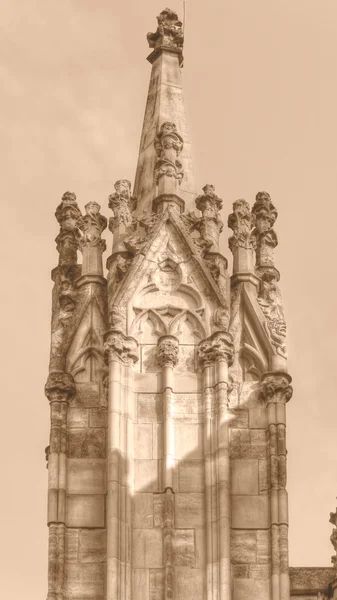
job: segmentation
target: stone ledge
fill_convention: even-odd
[[[290,582],[291,596],[310,594],[316,594],[320,591],[322,592],[326,591],[330,582],[335,578],[335,571],[333,567],[290,567],[289,571],[290,577]]]

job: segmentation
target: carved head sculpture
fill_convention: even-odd
[[[99,214],[101,207],[96,201],[89,201],[85,206],[86,214],[89,216],[96,216]]]
[[[171,9],[167,8],[160,13],[161,14],[157,17],[158,25],[156,33],[148,33],[147,38],[150,48],[170,47],[178,49],[182,48],[184,39],[183,32],[183,23],[178,19],[178,15]]]

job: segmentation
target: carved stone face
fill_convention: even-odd
[[[87,215],[93,216],[97,216],[98,215],[100,210],[100,206],[97,202],[93,201],[91,201],[85,205],[85,208]]]

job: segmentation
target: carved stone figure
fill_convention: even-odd
[[[77,264],[77,251],[79,247],[79,242],[81,238],[81,234],[78,225],[78,220],[82,217],[76,201],[76,194],[67,191],[62,197],[62,201],[58,206],[55,213],[56,218],[60,226],[60,232],[56,238],[57,248],[59,255],[59,266],[66,265]]]
[[[198,230],[202,239],[208,243],[211,250],[215,252],[219,250],[219,236],[224,227],[220,217],[220,211],[223,205],[223,200],[216,195],[214,185],[207,184],[202,188],[204,192],[195,199],[196,208],[202,212],[202,217],[194,222],[193,229]]]
[[[182,22],[178,19],[178,15],[173,11],[167,8],[160,13],[161,14],[157,17],[158,27],[156,33],[147,33],[147,38],[150,48],[165,48],[176,49],[178,50],[182,48],[184,39],[183,32]]]
[[[278,243],[275,231],[272,229],[277,217],[277,212],[271,201],[270,195],[266,192],[259,192],[256,196],[256,200],[251,212],[254,216],[256,221],[256,226],[252,234],[252,242],[256,250],[256,263],[258,267],[266,265],[274,266],[274,257],[273,252]]]
[[[101,239],[101,234],[107,226],[107,218],[100,214],[100,206],[96,201],[91,201],[85,205],[86,215],[80,218],[78,222],[78,227],[82,230],[83,234],[80,243],[80,247],[82,251],[86,247],[100,246],[102,253],[106,248],[106,241]]]
[[[171,336],[164,336],[159,339],[158,345],[158,349],[157,358],[158,362],[161,367],[168,366],[174,367],[178,363],[179,351],[179,345],[178,341],[175,337]]]
[[[276,373],[266,373],[262,378],[260,386],[260,398],[267,402],[271,401],[276,402],[287,402],[292,398],[293,389],[290,384],[291,378],[288,374],[275,372]]]
[[[155,167],[155,179],[158,186],[161,178],[164,176],[176,179],[180,183],[183,178],[183,167],[181,162],[177,158],[183,147],[183,139],[178,133],[175,124],[170,122],[164,122],[161,126],[154,143],[158,158]],[[161,193],[165,191],[174,191],[174,189],[164,189],[158,191]]]
[[[228,329],[229,323],[229,319],[230,313],[229,308],[219,308],[217,309],[216,309],[213,315],[213,324],[215,328],[223,331]]]
[[[232,252],[234,252],[235,248],[240,247],[247,249],[253,249],[254,244],[251,235],[252,229],[255,223],[255,215],[251,213],[249,203],[243,199],[239,199],[233,203],[233,213],[230,214],[228,218],[228,227],[233,230],[233,235],[229,239],[229,247]]]
[[[120,179],[114,184],[115,192],[109,196],[109,207],[114,211],[114,217],[109,218],[109,228],[113,233],[122,223],[126,228],[130,228],[133,224],[132,213],[136,206],[136,199],[131,194],[131,182],[125,179]]]
[[[105,335],[104,350],[110,361],[111,360],[115,360],[121,363],[132,364],[138,360],[138,342],[132,337],[123,335],[120,331],[114,330],[112,329]]]
[[[265,317],[268,330],[267,332],[270,337],[272,343],[275,347],[278,354],[283,357],[287,357],[286,325],[281,294],[277,281],[278,272],[274,269],[270,269],[263,272],[260,288],[257,300]]]

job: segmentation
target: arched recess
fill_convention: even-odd
[[[156,344],[159,337],[168,333],[165,323],[161,317],[152,309],[141,310],[135,318],[130,328],[130,335],[134,337],[140,344]]]
[[[262,374],[268,369],[268,364],[257,350],[246,342],[244,342],[241,350],[239,359],[242,372],[243,381],[260,381]]]
[[[188,310],[184,310],[176,316],[172,321],[169,328],[169,333],[177,337],[180,344],[195,344],[206,337],[206,333],[205,328],[199,316],[196,314]]]
[[[77,383],[83,382],[98,381],[103,378],[103,374],[105,370],[104,359],[104,354],[101,347],[93,345],[89,345],[81,348],[81,349],[70,364],[69,367],[70,372]]]

